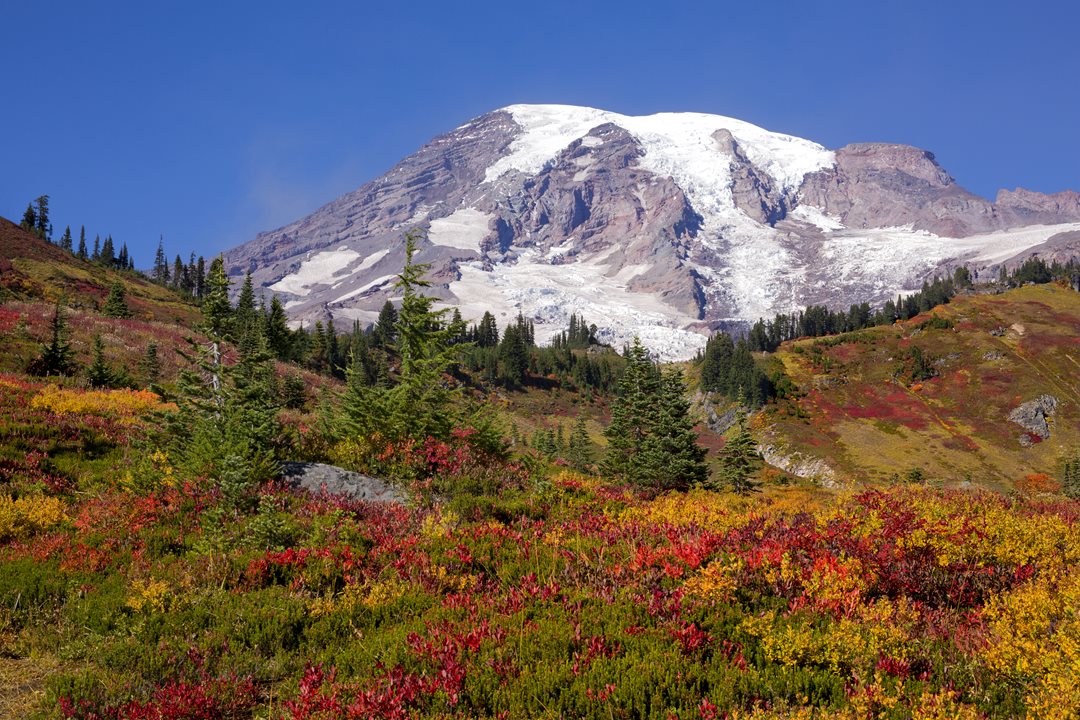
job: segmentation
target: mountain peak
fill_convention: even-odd
[[[692,112],[670,112],[633,116],[590,107],[520,103],[485,114],[428,143],[385,174],[290,225],[260,236],[226,255],[234,273],[249,269],[266,291],[280,294],[295,320],[333,317],[371,322],[392,291],[392,281],[403,260],[403,234],[414,227],[426,232],[419,259],[432,265],[433,292],[473,321],[489,310],[504,324],[521,312],[534,321],[540,342],[565,328],[572,312],[598,325],[602,338],[618,345],[638,335],[665,358],[686,358],[704,344],[704,334],[819,302],[844,307],[853,302],[879,303],[959,264],[990,269],[1080,227],[1080,208],[1073,195],[1003,194],[997,205],[963,190],[938,164],[931,152],[904,145],[862,142],[833,151],[809,140],[770,131],[735,118]]]

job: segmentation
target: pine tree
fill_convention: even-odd
[[[245,275],[233,314],[233,336],[239,339],[250,333],[257,331],[259,320],[252,280],[250,270]]]
[[[126,303],[124,287],[121,282],[115,281],[111,286],[103,307],[102,312],[106,317],[121,318],[127,318],[131,316],[130,311]]]
[[[503,376],[511,386],[523,384],[529,364],[529,358],[527,342],[524,329],[521,324],[513,324],[507,326],[499,346],[499,355],[503,370]]]
[[[194,280],[194,290],[196,298],[200,300],[204,298],[206,290],[206,271],[205,260],[203,256],[199,256],[196,268],[196,274]]]
[[[100,388],[106,388],[113,387],[115,380],[114,373],[104,359],[104,345],[100,334],[95,334],[92,347],[92,363],[87,369],[87,381],[91,387]]]
[[[746,495],[757,490],[758,486],[754,476],[760,464],[760,456],[756,449],[756,445],[746,426],[745,417],[740,417],[733,434],[728,438],[720,455],[720,461],[716,481],[712,486],[717,489],[728,489],[739,495]]]
[[[67,324],[59,301],[55,306],[54,313],[50,323],[50,336],[48,341],[42,345],[41,353],[28,364],[27,373],[31,375],[45,376],[60,375],[73,375],[77,370],[77,365],[74,359],[70,344]]]
[[[125,241],[122,245],[117,258],[117,265],[120,269],[125,270],[129,268],[129,255]]]
[[[211,262],[206,283],[206,293],[203,304],[204,324],[208,332],[222,340],[227,334],[231,324],[232,309],[229,298],[229,280],[225,272],[223,259],[220,255]]]
[[[70,226],[66,226],[64,233],[61,237],[59,245],[63,249],[69,252],[72,252],[73,246],[73,239]]]
[[[184,264],[178,253],[175,257],[173,265],[173,270],[171,276],[171,286],[176,289],[180,289],[183,281],[184,268]]]
[[[76,256],[85,261],[88,257],[88,253],[87,249],[85,227],[82,225],[80,232],[80,239]]]
[[[90,259],[94,262],[99,262],[101,257],[100,250],[101,243],[100,242],[100,235],[96,235],[94,243],[93,252]]]

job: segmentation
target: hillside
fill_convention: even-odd
[[[61,299],[72,307],[94,309],[100,308],[113,282],[123,283],[127,302],[133,318],[191,325],[198,317],[197,307],[173,291],[154,284],[140,276],[110,269],[85,261],[38,237],[6,219],[0,217],[0,301],[11,300],[54,302]]]
[[[918,468],[926,478],[954,484],[966,480],[1004,490],[1031,473],[1059,474],[1062,457],[1080,447],[1080,293],[1055,285],[1037,285],[998,294],[967,295],[905,322],[827,338],[801,340],[783,345],[775,359],[798,387],[798,397],[782,400],[765,411],[756,423],[779,464],[803,462],[805,474],[829,475],[822,467],[810,467],[811,458],[820,458],[840,480],[885,480]],[[1048,394],[1057,400],[1056,410],[1047,417],[1049,433],[1045,438],[1008,420],[1014,408]],[[924,379],[911,376],[913,347],[923,354],[934,376]]]

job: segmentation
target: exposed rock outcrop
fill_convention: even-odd
[[[334,466],[317,463],[287,462],[282,464],[282,480],[288,484],[316,494],[323,492],[338,495],[343,495],[351,499],[378,502],[405,502],[406,497],[403,492],[382,480]]]
[[[1050,431],[1048,420],[1056,412],[1058,405],[1058,399],[1051,395],[1045,394],[1033,400],[1024,403],[1012,410],[1007,417],[1010,421],[1019,425],[1032,435],[1044,440],[1050,437]],[[1032,438],[1025,436],[1021,436],[1021,444],[1030,444]]]

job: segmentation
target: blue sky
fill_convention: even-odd
[[[149,263],[161,233],[169,252],[215,253],[293,220],[385,171],[430,138],[488,110],[518,102],[578,103],[635,115],[663,111],[698,111],[728,115],[835,147],[857,141],[901,142],[928,148],[965,187],[991,198],[1000,186],[1041,190],[1080,189],[1080,45],[1074,40],[1080,12],[1072,2],[866,2],[562,2],[185,2],[10,2],[1,7],[0,77],[7,96],[0,113],[0,214],[17,221],[30,198],[50,193],[57,236],[66,223],[128,243],[141,267]]]

